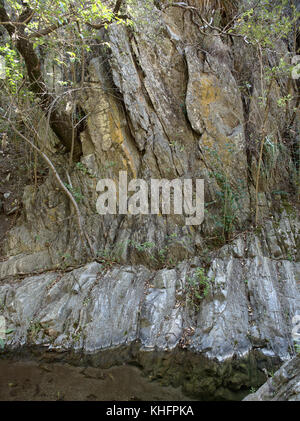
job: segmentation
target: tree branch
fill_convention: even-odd
[[[0,20],[4,23],[1,23],[6,29],[8,32],[10,36],[12,36],[16,29],[15,26],[12,25],[11,20],[8,15],[5,8],[4,1],[5,0],[0,0]]]
[[[108,25],[112,23],[111,21],[106,20],[98,24],[96,24],[90,23],[86,21],[85,24],[89,27],[93,28],[94,29],[100,29],[104,27],[106,26],[104,25]],[[126,15],[118,15],[117,17],[120,19],[128,19],[128,16]]]
[[[66,15],[63,24],[54,24],[46,28],[36,31],[30,35],[26,34],[25,30],[27,23],[34,17],[34,12],[30,7],[26,7],[19,17],[18,21],[13,23],[7,13],[5,6],[4,0],[0,0],[0,20],[10,36],[20,54],[24,58],[30,84],[29,89],[35,94],[39,101],[39,106],[49,120],[50,126],[68,152],[72,151],[74,145],[74,160],[78,159],[81,154],[82,150],[79,134],[79,128],[73,127],[70,116],[65,112],[54,106],[54,98],[48,90],[44,78],[39,57],[36,52],[31,40],[45,36],[55,31],[60,27],[69,24],[72,20],[73,12]],[[118,15],[124,0],[117,0],[113,11],[114,15],[113,20],[119,18],[126,20],[127,16]],[[98,24],[86,23],[90,28],[99,29],[111,23],[111,21],[105,20]]]
[[[48,27],[38,31],[36,31],[28,36],[29,39],[35,38],[39,38],[43,36],[45,36],[66,25],[70,22],[68,21],[66,21],[61,24],[54,24]]]
[[[116,16],[119,12],[124,0],[117,0],[113,11],[113,12]]]
[[[113,14],[117,17],[121,19],[126,19],[129,17],[126,15],[118,15],[124,1],[125,0],[117,0],[115,6],[113,10]],[[85,22],[86,25],[94,29],[100,29],[111,23],[111,21],[106,20],[98,24],[88,23],[90,22]]]
[[[214,31],[217,31],[217,34],[211,33],[209,33],[210,37],[211,36],[230,35],[235,37],[242,38],[246,41],[245,36],[231,32],[229,32],[213,25],[209,22],[206,21],[206,20],[201,14],[198,8],[189,5],[183,2],[178,2],[180,3],[173,3],[167,4],[162,7],[162,11],[164,12],[167,8],[174,7],[175,7],[190,11],[192,16],[194,14],[198,16],[202,23],[202,26],[199,24],[193,19],[193,23],[197,26],[199,30],[202,35],[209,35],[205,33],[204,29],[208,28]],[[227,24],[226,29],[228,26]]]
[[[52,95],[49,92],[43,77],[40,60],[34,49],[33,44],[25,32],[25,28],[26,24],[19,22],[22,26],[13,26],[11,23],[3,25],[14,42],[17,50],[24,59],[30,84],[29,89],[35,94],[39,101],[39,106],[47,117],[48,110],[54,99]],[[65,147],[67,151],[71,151],[72,145],[70,133],[72,133],[72,123],[70,117],[66,112],[53,108],[50,116],[49,116],[51,128]],[[81,154],[81,143],[78,130],[75,131],[74,159],[78,159]],[[0,17],[1,21],[10,21],[9,17],[4,6],[4,0],[0,0]],[[27,9],[26,17],[24,13],[23,18],[27,19],[31,16]]]
[[[44,152],[43,152],[32,142],[18,130],[10,119],[4,116],[0,116],[9,123],[13,131],[24,140],[45,160],[47,164],[53,172],[55,177],[63,191],[64,191],[69,198],[73,205],[76,213],[79,230],[80,237],[82,242],[88,253],[95,257],[95,254],[90,241],[88,234],[84,231],[83,226],[83,222],[81,214],[78,205],[71,192],[67,188],[61,179],[55,167],[52,162]],[[40,138],[40,137],[36,130],[34,130],[35,134]],[[86,239],[86,241],[83,240]]]
[[[26,8],[21,14],[18,19],[18,23],[28,24],[30,22],[34,15],[35,11],[28,7],[26,7]]]

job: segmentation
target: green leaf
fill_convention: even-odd
[[[13,333],[14,331],[14,329],[7,329],[5,333],[8,335],[9,334]]]

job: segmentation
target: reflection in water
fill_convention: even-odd
[[[128,365],[124,365],[107,369],[87,367],[76,367],[62,363],[46,363],[27,361],[16,362],[7,360],[0,360],[0,400],[23,401],[43,400],[90,401],[128,401],[132,400],[151,401],[174,401],[191,400],[181,393],[180,389],[175,389],[171,387],[163,387],[157,382],[151,382],[149,378],[143,376],[142,372],[136,367]]]

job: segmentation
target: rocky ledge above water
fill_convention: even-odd
[[[295,354],[292,334],[293,318],[300,314],[299,276],[300,263],[282,258],[267,257],[266,244],[262,236],[254,235],[246,237],[240,236],[231,244],[223,247],[205,271],[203,261],[197,257],[182,262],[175,267],[158,270],[151,270],[145,266],[108,265],[94,261],[82,267],[64,272],[55,270],[33,276],[20,274],[26,265],[26,260],[35,256],[15,256],[0,264],[1,283],[0,288],[0,308],[8,326],[15,330],[6,343],[11,349],[29,344],[46,345],[54,349],[73,349],[91,353],[121,345],[127,345],[139,339],[143,350],[171,350],[179,346],[221,361],[234,357],[241,357],[253,350],[260,350],[264,355],[287,360]],[[277,231],[286,242],[295,243],[295,232],[286,218]],[[268,248],[279,248],[278,237],[272,238],[269,231],[268,238]]]
[[[19,275],[16,271],[22,272],[22,258],[16,263],[17,256],[1,263],[0,308],[8,327],[15,330],[7,338],[6,351],[13,352],[23,347],[41,347],[45,350],[61,353],[68,352],[88,357],[107,351],[122,355],[120,348],[135,347],[134,358],[131,350],[123,360],[128,361],[128,355],[148,372],[154,373],[154,377],[164,379],[166,384],[185,385],[185,391],[196,397],[218,392],[221,398],[236,399],[237,391],[241,391],[240,399],[245,396],[245,388],[254,384],[261,385],[266,379],[266,371],[278,368],[280,361],[286,361],[296,355],[292,336],[293,318],[300,313],[299,275],[300,264],[290,259],[266,257],[266,246],[269,251],[279,246],[278,235],[291,245],[296,242],[295,220],[293,225],[285,218],[281,222],[275,238],[268,233],[268,243],[263,240],[265,234],[241,236],[221,249],[205,271],[202,259],[196,257],[182,262],[175,267],[158,270],[152,270],[144,266],[109,265],[95,261],[76,269],[64,271],[53,271],[32,275]],[[235,393],[223,393],[224,384]],[[191,380],[183,380],[182,368]]]
[[[300,357],[298,356],[290,361],[284,364],[259,390],[252,394],[248,396],[243,400],[248,401],[300,401]]]

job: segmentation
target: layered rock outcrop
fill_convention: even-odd
[[[58,171],[78,201],[86,232],[91,241],[94,257],[88,256],[81,240],[73,208],[51,173],[36,192],[31,185],[24,188],[24,211],[16,226],[9,232],[5,241],[5,258],[0,264],[0,313],[15,331],[7,340],[8,350],[28,345],[42,346],[59,351],[75,350],[87,354],[138,342],[141,351],[168,351],[180,347],[219,362],[244,358],[259,351],[258,363],[268,358],[286,361],[295,354],[292,333],[292,318],[300,314],[299,219],[296,208],[285,197],[293,197],[290,180],[295,172],[295,163],[288,146],[280,156],[277,137],[284,127],[284,114],[278,109],[277,102],[280,97],[280,81],[275,81],[270,94],[270,107],[266,126],[269,134],[258,193],[260,226],[254,229],[255,183],[258,156],[255,141],[260,135],[257,122],[261,120],[260,95],[260,69],[254,51],[239,38],[202,35],[189,11],[171,7],[162,11],[157,8],[144,12],[147,25],[131,31],[120,25],[112,25],[100,35],[105,38],[108,48],[99,45],[91,55],[85,82],[78,100],[86,118],[86,129],[81,134],[83,153],[80,163],[67,171],[65,157],[53,157]],[[105,177],[118,181],[119,171],[127,171],[129,178],[153,179],[200,178],[205,180],[206,218],[201,226],[186,226],[182,215],[99,215],[96,210],[98,180]],[[234,381],[228,372],[230,387],[238,389],[251,384],[247,365],[245,378]],[[212,390],[224,387],[215,378]],[[292,130],[296,133],[298,121],[296,117]]]
[[[84,227],[90,238],[95,253],[110,252],[117,254],[121,262],[126,263],[151,265],[154,261],[145,253],[138,257],[134,244],[155,243],[157,259],[162,252],[167,262],[180,261],[205,252],[208,247],[221,245],[236,232],[250,228],[253,222],[255,210],[255,183],[258,154],[255,139],[260,137],[259,129],[262,110],[260,103],[260,69],[253,49],[241,39],[202,34],[188,10],[172,7],[162,11],[154,7],[149,11],[145,10],[139,20],[148,23],[131,31],[120,25],[112,25],[98,36],[106,40],[106,49],[100,45],[91,54],[85,82],[78,102],[86,117],[87,127],[81,135],[83,154],[80,165],[67,176],[65,162],[54,158],[63,180],[72,187],[84,218]],[[56,180],[50,175],[36,194],[30,186],[24,191],[24,219],[10,233],[5,244],[5,252],[9,255],[36,254],[37,260],[43,259],[46,267],[54,267],[67,258],[69,264],[87,261],[80,239],[75,216],[68,199],[58,188]],[[200,178],[205,179],[205,193],[206,211],[204,223],[200,226],[186,227],[184,218],[179,215],[101,216],[96,211],[97,192],[96,185],[100,178],[118,179],[120,170],[128,172],[128,179],[141,178],[147,181],[151,179]],[[289,194],[291,179],[296,175],[291,153],[288,148],[279,149],[277,137],[285,127],[284,114],[277,104],[281,92],[275,79],[270,95],[270,104],[267,122],[268,138],[258,194],[260,221],[274,212],[274,204],[278,213],[285,209],[284,195]],[[177,235],[176,247],[168,248],[168,237]],[[292,131],[296,134],[298,121],[296,117]],[[280,43],[279,49],[288,48]]]
[[[198,273],[197,269],[205,267],[205,262],[198,257],[180,263],[174,268],[153,271],[143,265],[109,266],[95,262],[66,273],[59,271],[44,273],[19,280],[18,272],[22,267],[12,258],[2,263],[2,281],[0,287],[0,302],[2,313],[15,332],[8,344],[13,347],[29,344],[46,344],[55,349],[78,349],[89,353],[139,340],[144,350],[170,350],[179,345],[222,361],[234,357],[241,357],[256,349],[268,356],[279,357],[284,361],[294,354],[292,333],[294,316],[300,315],[300,298],[299,291],[300,269],[299,263],[281,258],[271,259],[265,253],[263,239],[253,235],[252,239],[237,238],[232,245],[223,247],[209,265],[208,270]],[[299,225],[291,226],[287,219],[280,222],[282,228],[281,235],[287,241],[294,242],[293,229],[299,229]],[[279,249],[278,243],[270,242],[268,246]],[[289,236],[286,229],[291,229]]]

